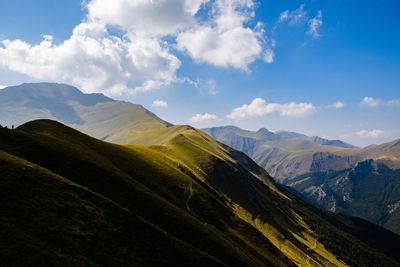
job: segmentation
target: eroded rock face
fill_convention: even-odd
[[[334,170],[345,169],[350,167],[350,161],[349,157],[345,157],[337,155],[332,153],[326,152],[318,152],[313,154],[313,159],[310,168],[310,172],[330,171]]]

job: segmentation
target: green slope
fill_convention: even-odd
[[[265,171],[242,153],[226,146],[200,131],[189,126],[176,126],[157,130],[137,142],[153,144],[149,147],[135,145],[121,146],[99,141],[53,121],[42,120],[28,123],[13,131],[0,128],[1,171],[9,173],[1,188],[3,196],[8,196],[12,204],[2,206],[8,211],[2,220],[9,225],[19,222],[6,240],[10,240],[17,236],[21,240],[13,246],[28,253],[20,259],[13,258],[15,249],[6,250],[2,257],[12,262],[36,259],[35,248],[40,246],[45,256],[51,254],[54,259],[65,257],[74,264],[76,258],[89,265],[105,260],[112,260],[108,255],[117,255],[116,260],[131,263],[138,257],[143,261],[137,265],[191,264],[202,266],[217,263],[235,266],[282,266],[296,264],[324,266],[343,265],[342,261],[354,266],[398,266],[399,257],[393,249],[400,240],[397,236],[376,226],[342,216],[324,213],[308,205],[275,184]],[[28,214],[40,214],[36,220],[21,220],[19,209],[28,209]],[[41,239],[43,229],[55,229],[59,239],[54,241],[51,234]],[[155,251],[160,251],[154,259],[148,255],[147,244],[156,244]],[[130,249],[120,247],[130,236],[133,240]],[[32,206],[32,195],[40,197],[39,205]],[[49,248],[53,246],[53,242],[61,247],[55,255]],[[6,192],[21,192],[14,199]],[[25,165],[32,166],[34,172],[27,171]],[[8,161],[17,162],[8,169]],[[95,219],[82,218],[87,213]],[[92,244],[96,245],[95,253],[90,249]],[[49,208],[43,208],[42,203],[48,203]],[[9,249],[5,241],[1,246]],[[168,254],[178,255],[171,259]],[[67,209],[69,216],[63,217]],[[27,187],[23,179],[28,179]]]
[[[178,239],[226,264],[233,265],[261,265],[265,262],[277,266],[289,264],[288,260],[264,237],[236,216],[223,204],[221,199],[215,197],[212,189],[199,182],[194,181],[179,165],[176,161],[172,160],[160,153],[144,147],[130,149],[119,146],[101,142],[54,122],[48,121],[37,121],[21,126],[17,131],[5,132],[1,137],[1,149],[42,167],[61,176],[70,181],[85,187],[103,197],[111,200],[136,216],[143,218]],[[207,211],[203,218],[193,215],[187,211],[187,200],[190,195],[191,212],[197,211],[202,214]],[[139,238],[134,241],[138,243],[144,242]],[[190,194],[189,187],[195,192]],[[33,227],[40,228],[40,224]],[[69,233],[62,233],[68,237]]]
[[[168,264],[173,265],[186,264],[223,265],[219,261],[174,237],[109,199],[37,165],[0,150],[1,188],[2,201],[0,203],[2,214],[0,221],[1,248],[0,252],[1,266],[19,266],[38,265],[42,266],[113,265],[135,266]]]

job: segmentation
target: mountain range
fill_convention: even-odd
[[[19,125],[15,130],[0,127],[0,184],[1,200],[0,260],[8,266],[43,265],[62,266],[72,265],[175,266],[179,265],[216,266],[400,266],[398,247],[400,237],[392,232],[359,218],[323,211],[310,205],[277,183],[267,172],[244,153],[215,139],[213,135],[187,125],[171,125],[139,105],[113,100],[100,95],[86,95],[67,85],[45,83],[41,84],[25,84],[17,88],[7,88],[1,91],[0,98],[7,94],[10,100],[0,102],[0,124],[5,125]],[[368,169],[367,164],[355,169],[355,175]],[[41,116],[39,112],[51,118],[24,122]],[[251,138],[246,137],[245,145],[254,148]],[[258,135],[276,137],[264,129]],[[20,97],[11,102],[13,92],[18,92]],[[57,105],[70,113],[58,112]],[[11,115],[8,107],[12,107],[14,111]],[[331,146],[335,149],[350,149]],[[322,146],[307,140],[316,146]]]
[[[337,140],[330,141],[316,137],[309,137],[301,134],[286,132],[273,133],[263,128],[256,132],[248,131],[232,126],[202,129],[218,140],[234,148],[243,151],[269,172],[277,181],[293,190],[297,194],[317,206],[330,211],[361,217],[400,233],[400,139],[388,143],[362,148],[356,148]]]

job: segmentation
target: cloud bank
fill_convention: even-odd
[[[85,92],[102,92],[112,96],[153,90],[181,80],[176,74],[182,63],[175,54],[176,50],[186,53],[196,61],[218,67],[239,69],[249,72],[249,65],[260,58],[269,63],[273,61],[273,51],[267,45],[262,23],[254,21],[255,13],[255,3],[251,0],[142,0],[138,1],[124,0],[91,0],[83,3],[87,13],[84,20],[74,28],[69,39],[61,42],[54,42],[52,36],[44,35],[43,41],[38,44],[31,44],[22,40],[4,40],[0,45],[0,65],[10,70],[28,75],[36,79],[68,83],[79,87]],[[120,34],[113,34],[111,29],[117,29]],[[200,10],[210,10],[199,15]]]

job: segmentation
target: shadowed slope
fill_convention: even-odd
[[[179,163],[156,151],[143,147],[131,149],[98,141],[53,121],[37,121],[21,126],[18,130],[6,132],[0,139],[1,149],[39,165],[69,180],[93,191],[127,209],[134,214],[141,217],[186,243],[223,262],[230,265],[262,265],[264,261],[277,266],[290,264],[269,241],[248,224],[236,217],[223,203],[223,199],[219,199],[214,196],[215,192],[203,183],[194,181],[185,170],[181,170]],[[187,202],[190,195],[190,213],[187,209]],[[200,216],[192,214],[196,211]],[[193,193],[191,197],[190,187]]]
[[[376,226],[368,225],[384,233],[385,241],[378,239],[373,242],[362,234],[364,225],[348,218],[325,214],[309,206],[297,198],[276,186],[269,176],[245,155],[220,143],[204,133],[189,126],[176,126],[164,129],[153,136],[153,146],[122,146],[105,143],[87,136],[56,122],[42,120],[25,124],[14,131],[0,130],[0,149],[8,153],[44,168],[107,199],[165,231],[175,239],[179,239],[204,255],[204,260],[212,258],[229,265],[248,266],[306,264],[331,266],[344,265],[342,261],[354,266],[366,264],[370,266],[377,265],[395,266],[398,255],[383,244],[394,246],[399,241],[398,237]]]
[[[154,226],[116,203],[86,188],[72,182],[37,165],[4,152],[0,150],[0,168],[2,174],[0,184],[2,201],[0,203],[2,214],[0,221],[1,248],[0,257],[2,264],[19,265],[17,266],[40,265],[54,266],[63,265],[67,266],[88,265],[122,265],[126,266],[195,264],[208,265],[222,265],[222,263]]]

